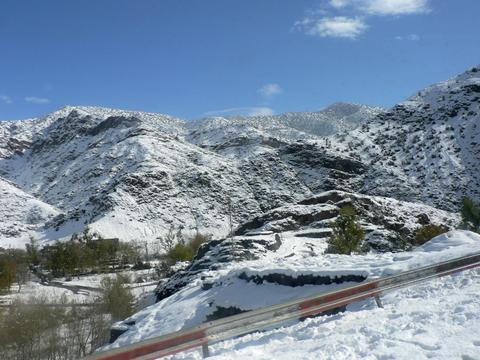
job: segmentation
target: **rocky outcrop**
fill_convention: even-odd
[[[288,236],[291,242],[295,242],[295,238],[308,238],[310,242],[306,242],[306,247],[310,249],[311,256],[320,256],[325,249],[324,243],[331,233],[331,225],[341,208],[349,204],[355,208],[359,221],[367,234],[362,250],[379,252],[408,250],[412,247],[417,229],[427,224],[443,225],[447,228],[455,228],[460,220],[458,215],[425,205],[400,201],[390,198],[370,196],[340,191],[328,191],[305,199],[296,204],[277,208],[269,211],[239,226],[233,238],[212,241],[202,246],[190,267],[183,271],[177,273],[165,283],[160,284],[156,291],[158,301],[170,296],[200,277],[206,290],[214,285],[203,275],[211,271],[218,271],[233,263],[261,259],[281,250],[283,245],[282,238]],[[239,278],[257,284],[269,282],[287,286],[326,285],[351,281],[356,282],[366,279],[358,274],[333,277],[310,274],[302,275],[294,277],[273,271],[265,275],[249,275],[245,273],[239,274]],[[299,255],[293,253],[287,256]]]

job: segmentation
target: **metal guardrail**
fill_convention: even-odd
[[[153,338],[137,343],[103,352],[96,353],[86,358],[88,360],[125,360],[129,359],[146,360],[151,360],[170,355],[197,347],[202,347],[204,357],[208,356],[208,345],[238,336],[272,327],[294,319],[300,320],[308,316],[312,316],[362,300],[374,297],[378,305],[382,307],[379,296],[387,292],[406,287],[438,277],[444,276],[463,271],[480,266],[480,254],[475,254],[400,273],[396,275],[376,279],[328,293],[308,297],[239,314],[208,322],[192,328]]]

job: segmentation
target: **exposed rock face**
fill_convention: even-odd
[[[262,284],[266,282],[286,286],[295,287],[309,285],[322,285],[341,284],[347,282],[361,282],[365,280],[366,276],[352,274],[348,275],[341,275],[336,277],[313,275],[314,274],[300,275],[296,277],[288,276],[290,275],[272,273],[264,275],[248,275],[245,273],[241,273],[238,277],[243,280],[254,283],[258,285]]]
[[[415,230],[421,226],[429,224],[442,225],[452,228],[458,224],[459,219],[457,215],[424,205],[399,201],[391,198],[375,197],[338,191],[329,191],[303,200],[295,205],[280,207],[270,211],[241,225],[237,230],[237,234],[241,235],[253,231],[269,231],[278,232],[308,230],[310,232],[301,234],[314,238],[323,238],[328,237],[330,224],[338,214],[340,208],[348,204],[352,204],[367,232],[367,245],[379,251],[404,249],[413,243]],[[314,228],[322,231],[311,232]]]
[[[201,275],[204,271],[209,270],[215,271],[230,263],[248,260],[255,260],[270,252],[278,250],[279,244],[276,239],[254,239],[246,237],[236,237],[232,239],[213,240],[207,243],[202,246],[199,251],[190,267],[173,275],[166,283],[160,284],[156,291],[157,301],[170,296]],[[208,287],[208,281],[203,285]]]

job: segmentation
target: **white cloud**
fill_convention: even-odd
[[[203,115],[210,116],[266,116],[274,114],[274,110],[268,107],[239,107],[235,108],[231,108],[218,110],[208,111]]]
[[[4,95],[0,95],[0,101],[1,101],[7,104],[11,104],[13,101],[11,97],[9,96]]]
[[[431,11],[429,5],[430,0],[328,0],[316,11],[309,10],[305,18],[294,23],[293,29],[299,30],[308,35],[323,37],[331,37],[356,39],[369,28],[365,19],[375,16],[398,16],[403,15],[428,13]],[[399,40],[408,40],[415,41],[420,37],[410,36],[398,36]],[[327,14],[334,12],[340,15],[337,16],[328,16]]]
[[[295,24],[295,26],[305,32],[307,35],[323,37],[331,37],[355,39],[364,32],[365,32],[368,27],[361,18],[350,18],[342,16],[338,16],[336,17],[325,17],[318,19],[307,18]]]
[[[264,97],[271,97],[275,95],[281,94],[283,91],[283,89],[278,84],[274,83],[269,83],[271,84],[266,84],[256,91]]]
[[[334,8],[339,9],[349,6],[361,12],[371,15],[398,15],[413,14],[426,13],[430,11],[428,4],[429,0],[330,0],[329,5]]]
[[[351,3],[351,1],[349,0],[330,0],[329,5],[335,8],[341,8],[345,7]]]
[[[403,41],[403,40],[410,41],[418,41],[420,40],[420,36],[416,34],[410,34],[408,35],[404,35],[406,36],[400,35],[395,37],[396,40]]]
[[[360,4],[360,9],[365,12],[372,15],[398,15],[411,14],[428,13],[430,10],[428,6],[428,0],[363,0],[361,6]]]
[[[37,104],[46,104],[50,103],[50,99],[46,98],[34,97],[26,97],[23,99],[27,102]]]

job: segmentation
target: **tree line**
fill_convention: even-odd
[[[58,241],[40,248],[37,242],[32,238],[25,249],[6,249],[0,248],[0,291],[10,291],[13,284],[17,283],[20,291],[22,285],[29,280],[30,272],[34,272],[40,277],[44,277],[44,281],[51,278],[77,276],[88,273],[109,272],[116,269],[124,268],[129,264],[134,264],[140,262],[142,258],[138,244],[122,242],[117,239],[107,239],[91,234],[87,230],[80,234],[74,234],[69,241],[62,242]]]
[[[147,242],[124,242],[117,239],[107,239],[92,233],[87,229],[79,234],[73,234],[69,240],[46,245],[41,248],[37,242],[32,238],[24,249],[0,249],[0,292],[10,291],[13,284],[18,283],[18,291],[22,290],[21,286],[29,280],[31,271],[44,281],[54,278],[79,276],[83,274],[104,273],[132,267],[136,269],[143,269],[150,268],[149,260],[152,256],[160,260],[161,265],[158,269],[159,274],[168,274],[171,267],[179,262],[192,261],[201,245],[209,240],[211,237],[198,232],[190,237],[185,237],[182,233],[182,229],[171,227],[165,235],[157,238],[153,245],[156,251],[150,251]]]

